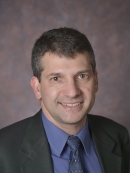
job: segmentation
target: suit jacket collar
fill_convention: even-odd
[[[24,165],[21,166],[21,172],[24,173],[29,173],[27,172],[36,173],[42,173],[40,172],[47,173],[53,173],[53,169],[52,164],[50,151],[47,139],[43,126],[41,116],[41,111],[39,111],[34,117],[30,118],[30,119],[26,133],[24,138],[20,149],[20,153],[25,155],[26,156],[26,160],[24,164]]]

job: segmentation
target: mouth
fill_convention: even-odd
[[[74,103],[60,103],[61,106],[66,109],[70,110],[77,109],[81,109],[83,105],[83,102],[76,102]]]
[[[61,103],[62,105],[70,107],[74,107],[80,105],[82,103],[80,102],[76,103]]]

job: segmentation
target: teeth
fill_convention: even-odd
[[[63,104],[63,105],[72,107],[75,106],[79,105],[81,103],[76,103],[74,104]]]

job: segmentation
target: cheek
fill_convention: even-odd
[[[44,87],[44,89],[42,89],[42,99],[46,101],[47,100],[51,102],[52,102],[58,97],[58,93],[60,93],[53,87]]]
[[[95,94],[96,90],[95,92],[95,86],[92,84],[88,84],[90,85],[87,85],[83,88],[81,89],[84,94],[85,95],[87,96],[85,97],[91,97]]]

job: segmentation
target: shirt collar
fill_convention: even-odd
[[[54,154],[58,156],[60,156],[64,148],[69,135],[65,132],[56,126],[48,120],[44,114],[43,112],[42,115],[42,119],[46,134],[47,135],[48,141],[50,145],[51,151],[53,151],[53,155]],[[89,153],[90,145],[91,136],[90,135],[88,125],[88,121],[85,125],[76,135],[80,139],[82,143],[86,153],[88,154]]]
[[[49,144],[50,144],[51,149],[55,155],[60,156],[62,152],[68,138],[68,134],[66,133],[62,130],[49,121],[43,113],[42,114],[42,118],[43,124],[45,129]]]

